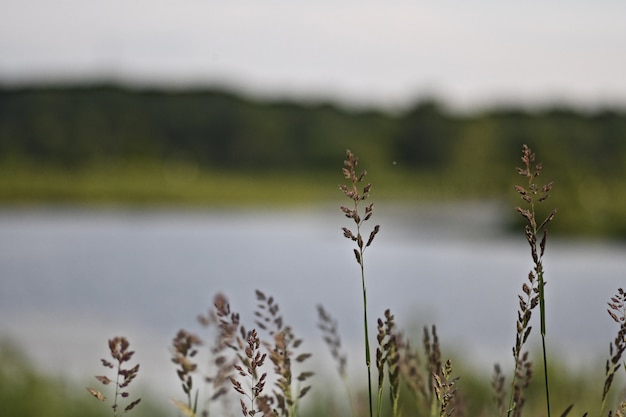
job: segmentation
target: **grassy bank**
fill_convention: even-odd
[[[336,172],[227,171],[203,170],[184,164],[163,166],[154,164],[98,165],[78,170],[44,167],[23,163],[0,165],[0,204],[6,206],[69,205],[83,206],[198,207],[216,208],[242,206],[268,208],[294,207],[333,202],[336,198],[336,190],[331,185],[338,183]],[[554,225],[553,232],[571,237],[599,237],[615,239],[626,239],[626,185],[620,178],[600,180],[592,177],[578,178],[567,172],[558,175],[551,173],[559,187],[553,196],[555,207],[563,209],[558,224]],[[444,175],[427,172],[406,171],[396,166],[377,174],[377,197],[379,202],[391,201],[404,203],[439,202],[482,199],[499,200],[508,206],[515,198],[515,190],[499,176],[481,181],[473,181],[461,172],[450,172]],[[509,212],[512,227],[516,227],[517,216]]]
[[[152,165],[124,167],[102,166],[76,171],[51,168],[41,168],[18,166],[0,168],[0,202],[5,205],[25,204],[126,205],[164,205],[185,206],[192,205],[213,206],[252,205],[305,204],[312,201],[331,198],[332,191],[323,186],[329,179],[310,175],[288,175],[276,173],[248,174],[217,171],[199,171],[192,167],[180,166],[168,170]]]
[[[338,182],[336,172],[272,171],[250,171],[200,170],[196,167],[182,164],[167,166],[152,164],[114,165],[99,165],[77,170],[33,166],[28,164],[0,165],[0,203],[7,205],[14,204],[49,204],[108,205],[112,204],[131,205],[198,205],[212,207],[243,205],[278,207],[284,205],[296,206],[336,200],[336,190],[328,185]],[[396,169],[379,175],[380,199],[407,201],[427,201],[475,197],[479,194],[484,197],[489,196],[488,191],[457,187],[453,180],[430,174],[423,174]]]

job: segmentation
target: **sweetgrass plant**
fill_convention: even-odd
[[[340,333],[339,333],[337,320],[333,318],[329,312],[321,305],[317,305],[318,317],[318,328],[321,330],[323,339],[327,346],[333,359],[336,364],[336,368],[345,389],[352,416],[356,417],[356,412],[353,398],[348,376],[346,369],[347,363],[347,354],[343,351]]]
[[[439,417],[448,417],[452,416],[455,410],[453,403],[455,397],[456,391],[455,385],[459,378],[457,377],[452,377],[452,368],[451,361],[448,359],[439,374],[432,374],[435,381],[434,387],[439,406]]]
[[[379,230],[380,226],[376,224],[370,233],[367,242],[365,242],[362,233],[363,224],[370,219],[373,213],[373,204],[366,205],[364,213],[360,213],[360,203],[367,199],[372,185],[368,183],[360,189],[360,186],[368,172],[364,170],[357,174],[358,158],[349,150],[347,150],[344,165],[343,172],[345,179],[349,180],[349,184],[341,184],[339,187],[346,197],[352,200],[352,207],[341,206],[341,209],[347,218],[352,219],[356,227],[356,233],[346,227],[342,228],[345,237],[355,242],[358,246],[353,250],[356,260],[360,267],[363,301],[363,317],[364,333],[365,361],[367,369],[368,387],[368,394],[369,416],[373,416],[372,386],[371,375],[371,360],[369,339],[367,311],[367,297],[365,277],[364,256],[366,248],[370,246]]]
[[[187,403],[175,403],[188,414],[196,415],[198,405],[198,390],[193,391],[194,386],[193,379],[194,372],[197,370],[198,366],[194,359],[198,352],[197,347],[202,344],[202,340],[196,335],[185,330],[181,329],[177,333],[172,342],[172,362],[180,367],[176,372],[181,384],[183,391],[187,397]]]
[[[255,321],[256,325],[268,333],[269,341],[263,342],[268,352],[268,356],[273,366],[273,373],[276,378],[275,387],[271,397],[267,398],[269,404],[275,404],[274,412],[276,416],[294,417],[298,415],[300,399],[308,393],[311,387],[307,382],[315,374],[307,370],[296,372],[295,365],[304,363],[311,357],[311,353],[300,351],[303,340],[296,337],[291,327],[284,324],[283,318],[279,313],[279,307],[272,296],[267,296],[257,289],[256,294],[258,303],[255,315],[258,319]]]
[[[209,417],[211,403],[219,399],[224,400],[234,391],[238,395],[242,416],[293,417],[298,415],[299,400],[311,389],[306,383],[313,373],[309,371],[295,372],[294,366],[305,362],[312,354],[299,351],[303,340],[295,337],[291,327],[285,325],[274,298],[256,290],[257,305],[253,329],[247,330],[241,322],[239,314],[232,312],[227,298],[220,293],[215,297],[213,308],[205,315],[197,316],[201,327],[215,328],[215,340],[209,352],[208,368],[203,379],[205,387],[205,400],[200,416]],[[173,342],[173,362],[178,365],[177,374],[187,398],[186,402],[172,400],[183,414],[192,417],[199,415],[199,389],[194,382],[199,369],[196,358],[198,347],[206,343],[198,336],[186,330],[180,330]],[[274,389],[270,391],[266,386],[271,378],[274,382]]]
[[[202,338],[196,334],[183,329],[179,330],[172,343],[172,362],[180,367],[175,371],[187,398],[186,402],[175,399],[171,401],[185,416],[194,417],[199,413],[199,403],[200,389],[194,381],[194,377],[202,383],[204,400],[202,404],[202,411],[198,414],[204,417],[210,416],[211,403],[220,400],[224,402],[225,407],[229,407],[226,394],[230,392],[231,380],[239,360],[233,352],[243,343],[236,333],[240,331],[239,314],[231,311],[227,298],[222,294],[218,293],[214,298],[213,308],[205,315],[199,314],[196,321],[206,330],[215,330],[213,337],[214,341],[208,352],[208,361],[201,379],[198,374],[200,367],[196,359],[200,346],[206,345]]]
[[[388,308],[384,314],[384,320],[379,317],[377,326],[378,332],[377,336],[378,346],[376,352],[376,363],[378,371],[378,386],[377,409],[377,416],[380,417],[382,408],[384,384],[385,368],[387,369],[387,374],[389,382],[390,401],[393,417],[399,416],[400,378],[399,364],[400,360],[399,348],[401,343],[400,336],[395,329],[395,318]]]
[[[416,409],[424,409],[429,410],[431,402],[430,395],[430,391],[431,385],[428,384],[429,375],[431,375],[427,369],[422,369],[423,363],[418,350],[412,347],[410,341],[402,343],[400,351],[401,356],[400,365],[400,370],[403,380],[409,391],[413,396],[415,403],[411,405]]]
[[[626,292],[621,288],[619,288],[617,294],[614,295],[608,303],[609,308],[607,311],[610,316],[619,326],[617,334],[614,340],[609,346],[609,359],[607,359],[605,369],[605,380],[602,395],[602,399],[600,415],[604,412],[609,393],[617,371],[623,366],[626,368],[626,364],[622,363],[622,358],[623,354],[626,349]],[[619,410],[616,411],[616,415],[624,415],[624,409],[625,403],[622,403]]]
[[[109,350],[114,362],[105,359],[101,359],[102,365],[106,368],[115,370],[115,376],[111,379],[105,375],[97,375],[95,378],[101,383],[106,386],[113,385],[114,389],[113,403],[111,406],[114,416],[118,416],[120,412],[120,399],[125,399],[129,397],[129,392],[126,390],[133,380],[137,377],[140,365],[138,364],[132,367],[126,367],[127,363],[131,360],[135,352],[128,349],[130,345],[128,341],[125,337],[114,337],[108,341]],[[100,401],[104,402],[107,398],[98,390],[87,386],[87,391]],[[130,411],[141,402],[141,398],[137,398],[125,406],[121,413],[124,414]]]
[[[493,391],[493,401],[494,415],[501,416],[505,414],[504,412],[506,392],[505,387],[505,377],[499,364],[495,364],[493,374],[491,381],[491,387]]]
[[[423,327],[422,354],[418,349],[412,348],[410,341],[405,341],[397,332],[395,338],[399,353],[398,370],[402,379],[415,401],[410,410],[418,410],[420,416],[441,417],[455,415],[461,417],[466,415],[457,392],[456,383],[460,377],[452,377],[452,363],[449,359],[443,364],[441,348],[436,326]],[[400,415],[400,411],[394,411],[394,416]],[[392,405],[394,400],[392,391]]]
[[[242,361],[241,365],[235,364],[234,366],[239,376],[249,379],[249,391],[245,390],[241,382],[232,376],[231,381],[235,391],[247,399],[248,403],[242,399],[240,401],[241,408],[243,416],[253,416],[260,411],[255,408],[259,398],[263,392],[267,376],[267,371],[259,376],[259,370],[263,365],[268,353],[262,353],[261,348],[261,341],[255,329],[248,332],[246,339],[246,345],[244,348],[244,356],[240,357]]]
[[[213,345],[209,348],[207,366],[204,377],[204,402],[202,416],[208,417],[211,402],[222,401],[225,409],[229,407],[227,395],[230,391],[232,377],[239,359],[233,353],[238,345],[238,340],[237,336],[240,329],[240,319],[239,314],[230,310],[230,305],[225,295],[219,293],[214,297],[213,308],[208,311],[206,315],[198,315],[197,319],[200,325],[209,333],[214,327]]]
[[[536,181],[542,170],[542,163],[535,163],[536,156],[527,145],[523,145],[522,156],[523,167],[518,169],[518,173],[528,180],[525,186],[516,185],[515,188],[525,203],[525,207],[516,206],[516,209],[526,221],[525,230],[525,235],[530,247],[534,266],[528,275],[529,285],[525,284],[522,289],[526,297],[520,296],[520,309],[518,313],[516,344],[514,348],[515,366],[511,399],[509,406],[508,414],[519,415],[523,401],[521,397],[521,390],[527,386],[532,374],[532,365],[528,358],[528,352],[522,353],[522,347],[531,331],[529,324],[532,309],[539,303],[540,315],[540,329],[542,344],[547,415],[550,417],[550,404],[546,342],[545,284],[543,263],[542,261],[546,246],[547,232],[547,226],[554,218],[557,210],[553,209],[539,224],[536,218],[536,205],[547,200],[553,185],[551,181],[541,187]]]

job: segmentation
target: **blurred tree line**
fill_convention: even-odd
[[[166,160],[173,157],[211,168],[291,170],[299,168],[316,170],[336,163],[344,154],[346,145],[357,140],[380,148],[379,140],[388,136],[392,125],[389,118],[381,114],[351,114],[326,104],[307,105],[285,102],[260,103],[220,91],[136,91],[110,86],[0,89],[0,151],[2,160],[24,159],[71,168],[79,168],[95,162],[117,160]]]
[[[298,169],[314,171],[336,166],[347,148],[354,148],[370,165],[383,168],[394,162],[409,169],[436,172],[462,170],[465,176],[495,176],[503,168],[510,171],[511,161],[516,161],[522,144],[526,143],[560,169],[569,167],[582,174],[593,171],[600,175],[622,175],[626,166],[626,113],[608,109],[587,113],[563,107],[530,112],[520,109],[499,109],[471,115],[452,115],[436,100],[424,100],[397,116],[375,111],[353,111],[325,103],[312,104],[282,101],[256,101],[218,90],[193,91],[135,90],[107,85],[96,86],[62,87],[0,88],[0,162],[26,160],[48,165],[79,168],[96,162],[118,160],[166,160],[174,157],[210,168],[289,170]]]
[[[522,143],[527,143],[538,152],[563,166],[576,165],[579,170],[595,170],[604,174],[622,174],[626,160],[626,113],[608,110],[586,113],[566,108],[555,108],[533,112],[516,109],[499,109],[468,116],[451,116],[436,100],[421,101],[400,115],[391,115],[375,111],[350,111],[327,103],[313,104],[282,101],[255,101],[217,90],[201,91],[133,90],[104,85],[78,87],[0,88],[0,160],[26,159],[45,164],[79,167],[103,160],[134,159],[162,160],[175,156],[207,167],[284,170],[295,169],[314,170],[334,166],[347,147],[359,148],[372,166],[385,166],[394,160],[416,170],[441,171],[460,167],[474,160],[497,169],[499,160],[508,167],[512,157],[517,157]]]
[[[511,107],[466,114],[453,114],[435,100],[423,100],[398,115],[374,110],[351,110],[328,103],[314,103],[272,100],[255,100],[219,90],[177,90],[133,89],[110,85],[84,86],[0,87],[0,166],[27,164],[77,171],[98,164],[168,163],[172,161],[195,166],[200,169],[245,172],[337,172],[347,147],[355,151],[370,170],[382,175],[395,172],[429,178],[467,195],[486,196],[510,189],[523,143],[530,145],[547,168],[546,176],[556,179],[570,199],[564,203],[575,204],[588,210],[607,210],[607,200],[613,204],[626,199],[626,111],[609,108],[586,112],[564,106],[531,110]],[[626,207],[624,200],[615,210]]]

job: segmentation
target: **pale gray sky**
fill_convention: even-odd
[[[471,106],[503,101],[539,103],[567,100],[582,105],[609,103],[626,104],[626,0],[569,1],[409,0],[240,0],[0,0],[0,82],[39,80],[102,78],[151,84],[193,85],[223,83],[259,94],[305,97],[324,97],[383,106],[404,105],[422,94],[434,94],[457,106]]]

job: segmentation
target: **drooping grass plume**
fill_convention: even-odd
[[[623,354],[626,349],[626,292],[620,287],[617,294],[612,297],[608,304],[609,308],[607,311],[610,316],[619,326],[617,334],[614,340],[609,346],[609,352],[610,358],[606,361],[604,386],[602,396],[600,415],[602,415],[605,409],[608,396],[610,390],[617,371],[623,366],[622,359]]]
[[[347,149],[344,164],[343,172],[345,179],[349,180],[349,185],[341,184],[339,187],[343,192],[345,196],[352,200],[353,209],[342,205],[341,208],[346,217],[354,221],[356,228],[356,233],[346,227],[343,227],[344,237],[356,242],[357,246],[354,250],[356,260],[360,267],[363,299],[363,312],[365,351],[365,360],[367,369],[368,381],[368,394],[369,416],[373,417],[372,385],[371,378],[371,359],[369,339],[367,312],[367,296],[365,280],[364,255],[366,248],[370,246],[379,230],[380,226],[376,224],[370,233],[367,242],[364,241],[361,230],[364,222],[369,220],[373,213],[373,204],[367,205],[364,210],[364,217],[359,213],[360,203],[369,197],[369,193],[372,185],[368,183],[360,189],[359,187],[368,172],[364,170],[357,175],[358,157]]]
[[[440,344],[436,328],[433,324],[430,328],[424,326],[422,344],[424,361],[418,350],[411,347],[410,342],[403,340],[397,333],[396,340],[399,355],[398,362],[398,369],[405,383],[415,399],[414,409],[419,410],[421,415],[435,417],[440,416],[442,401],[445,397],[446,402],[444,412],[454,412],[458,415],[462,415],[456,407],[457,400],[454,385],[457,379],[451,378],[451,365],[447,368],[442,364]],[[449,375],[444,374],[450,369]]]
[[[399,340],[400,336],[395,330],[395,326],[394,317],[388,308],[384,314],[384,320],[379,318],[377,327],[378,331],[377,337],[378,345],[376,352],[376,364],[378,371],[378,388],[377,411],[377,416],[380,417],[382,408],[382,401],[384,385],[385,368],[386,367],[390,390],[390,402],[393,416],[397,417],[399,413],[400,379],[400,372],[399,365],[400,359],[399,348],[401,344]]]
[[[194,395],[193,373],[197,370],[198,366],[194,358],[198,352],[197,347],[203,343],[200,337],[181,328],[177,333],[172,342],[172,362],[179,366],[176,372],[181,384],[182,388],[187,398],[187,404],[175,401],[175,404],[186,413],[195,416],[197,412],[198,404],[198,397],[199,393],[196,388]]]
[[[347,363],[347,355],[342,351],[341,338],[338,329],[337,321],[326,311],[322,305],[317,305],[318,317],[318,327],[322,332],[324,341],[327,345],[331,354],[337,365],[337,370],[342,379],[347,377],[346,369]]]
[[[273,401],[268,400],[268,404],[275,403],[275,408],[278,416],[293,417],[298,415],[299,400],[309,392],[311,386],[306,384],[309,378],[314,374],[310,371],[301,371],[295,375],[293,365],[303,363],[313,355],[309,353],[299,353],[298,350],[302,343],[302,339],[296,338],[290,326],[284,325],[282,317],[279,313],[279,306],[271,296],[267,296],[257,289],[256,294],[258,304],[255,313],[257,326],[268,332],[273,341],[263,342],[269,352],[268,356],[273,365],[274,376],[277,378],[273,392]]]
[[[494,370],[491,382],[491,386],[493,390],[493,400],[495,407],[495,414],[499,416],[504,415],[505,399],[506,394],[505,387],[505,377],[503,373],[499,364],[494,364]]]
[[[440,374],[442,368],[441,355],[439,340],[435,324],[431,328],[431,333],[429,334],[427,327],[424,327],[423,338],[423,344],[426,360],[425,366],[428,372],[427,377],[428,397],[431,408],[431,415],[436,415],[436,397],[434,394],[434,375]]]
[[[350,407],[352,416],[356,417],[355,408],[346,368],[347,364],[347,354],[342,351],[341,337],[338,328],[338,323],[322,305],[317,305],[318,317],[318,328],[322,331],[323,339],[326,344],[327,345],[332,357],[336,361],[337,370],[344,386]]]
[[[528,351],[523,350],[525,344],[531,332],[530,320],[532,315],[532,311],[539,303],[539,291],[537,287],[538,281],[534,273],[530,272],[528,276],[528,282],[523,283],[522,288],[522,294],[518,295],[519,301],[518,317],[516,325],[516,340],[513,349],[513,353],[515,366],[511,386],[507,415],[515,417],[520,417],[525,402],[524,391],[528,386],[533,375],[532,368],[532,362],[529,358]],[[502,396],[502,391],[497,394]]]
[[[456,392],[456,388],[455,385],[459,378],[457,377],[452,377],[452,365],[450,360],[447,360],[445,364],[441,369],[440,373],[432,374],[435,382],[434,386],[436,397],[439,403],[439,417],[449,417],[454,413],[455,409],[453,404]]]
[[[136,377],[138,373],[140,365],[138,364],[130,368],[125,367],[125,364],[130,361],[135,352],[128,349],[130,345],[127,339],[123,337],[115,337],[107,341],[112,358],[115,360],[115,364],[105,359],[101,359],[102,365],[107,368],[111,369],[115,369],[116,373],[113,380],[105,375],[99,375],[95,378],[104,385],[114,384],[114,400],[111,406],[114,416],[118,416],[120,398],[126,399],[130,396],[126,389]],[[101,401],[105,401],[105,397],[99,390],[89,387],[86,389],[96,398]],[[141,398],[138,398],[124,407],[121,414],[125,414],[141,402]]]
[[[221,400],[225,406],[229,405],[225,394],[231,392],[227,387],[231,386],[230,379],[233,374],[238,359],[235,352],[243,345],[244,336],[240,337],[236,334],[240,331],[239,314],[231,312],[228,300],[223,294],[217,294],[214,298],[213,308],[209,309],[206,315],[199,314],[196,319],[202,327],[210,333],[214,340],[212,345],[208,346],[208,357],[205,370],[200,371],[200,366],[196,361],[199,347],[206,344],[197,334],[181,329],[174,338],[172,344],[172,362],[178,365],[177,374],[184,392],[187,397],[187,401],[172,400],[175,406],[185,415],[191,417],[198,415],[205,417],[209,417],[212,402]],[[196,386],[198,381],[202,383],[204,388],[202,394],[204,400],[201,413],[199,409],[200,388]],[[203,378],[194,382],[194,373]]]
[[[508,414],[514,417],[521,417],[523,408],[526,401],[524,394],[524,392],[528,387],[533,375],[532,361],[530,360],[528,351],[525,351],[517,360],[515,366],[515,372],[513,376],[513,383],[511,396],[512,400],[509,405]]]
[[[455,385],[458,377],[452,378],[452,368],[451,361],[447,360],[445,364],[442,364],[440,343],[435,324],[433,325],[429,334],[428,328],[424,326],[423,341],[424,352],[427,359],[425,367],[428,373],[428,402],[430,405],[430,417],[447,417],[456,411],[456,390]]]
[[[268,374],[265,372],[259,376],[259,372],[265,361],[267,354],[261,352],[261,341],[255,329],[247,333],[244,355],[240,355],[241,363],[233,365],[239,376],[249,379],[248,389],[244,389],[244,387],[240,381],[234,377],[230,378],[232,384],[234,389],[248,400],[248,403],[242,399],[240,400],[241,410],[244,417],[256,415],[260,410],[255,409],[258,398],[261,396],[265,387],[265,382]]]
[[[219,399],[226,403],[226,395],[229,391],[234,368],[238,361],[235,352],[242,343],[238,335],[240,328],[240,321],[239,314],[231,311],[227,297],[221,293],[214,296],[213,308],[209,310],[206,316],[200,314],[197,318],[200,325],[206,328],[216,327],[216,332],[213,344],[210,348],[208,362],[208,369],[204,378],[206,389],[211,388],[211,392],[205,392],[204,408],[201,415],[205,417],[209,416],[210,403]]]
[[[521,367],[529,366],[531,362],[525,363],[519,363],[521,348],[519,341],[521,337],[521,345],[525,342],[531,329],[528,325],[530,318],[530,312],[536,303],[534,294],[538,295],[538,299],[540,311],[540,327],[544,367],[544,376],[547,412],[547,416],[550,417],[550,402],[546,345],[545,283],[542,259],[546,248],[547,226],[554,218],[557,210],[553,209],[539,224],[536,218],[536,205],[543,202],[547,199],[554,183],[549,181],[541,187],[536,181],[542,170],[542,163],[535,163],[536,156],[527,145],[523,145],[522,156],[523,167],[518,169],[518,173],[529,181],[526,186],[515,185],[516,190],[526,204],[526,208],[516,207],[516,209],[526,221],[525,230],[525,236],[530,246],[534,267],[529,274],[530,287],[524,285],[523,290],[530,302],[530,306],[524,305],[524,301],[520,297],[520,311],[521,317],[518,318],[518,329],[516,345],[513,352],[516,359],[516,369],[514,377],[514,385]],[[525,327],[520,329],[520,320]],[[509,405],[517,407],[519,403]],[[540,236],[539,247],[536,245]]]
[[[428,410],[430,407],[429,389],[427,383],[427,379],[423,373],[423,364],[417,349],[413,349],[409,341],[405,341],[401,344],[400,351],[400,365],[399,367],[403,380],[416,400],[415,408]]]
[[[198,316],[198,322],[205,328],[216,327],[215,340],[209,351],[208,369],[204,377],[205,388],[212,387],[211,392],[205,393],[205,404],[201,415],[205,417],[209,415],[209,403],[218,399],[224,400],[226,405],[227,394],[234,392],[244,397],[239,400],[241,412],[245,416],[261,415],[270,417],[287,416],[292,417],[298,414],[298,402],[310,389],[309,385],[301,386],[314,374],[306,370],[293,375],[293,364],[305,362],[312,354],[297,352],[303,340],[295,338],[290,327],[283,324],[278,305],[272,297],[267,297],[262,291],[256,291],[257,305],[254,323],[256,327],[247,332],[238,313],[232,312],[227,298],[219,293],[214,299],[214,306],[207,314]],[[196,334],[181,329],[173,341],[173,362],[179,366],[177,373],[187,398],[187,403],[174,400],[175,405],[187,416],[195,417],[198,413],[198,403],[199,391],[193,374],[197,372],[199,367],[195,360],[200,345],[205,344]],[[274,380],[276,389],[270,392],[266,388],[266,382],[270,379]],[[268,361],[272,363],[273,374],[268,367]],[[267,338],[260,334],[265,333]]]

